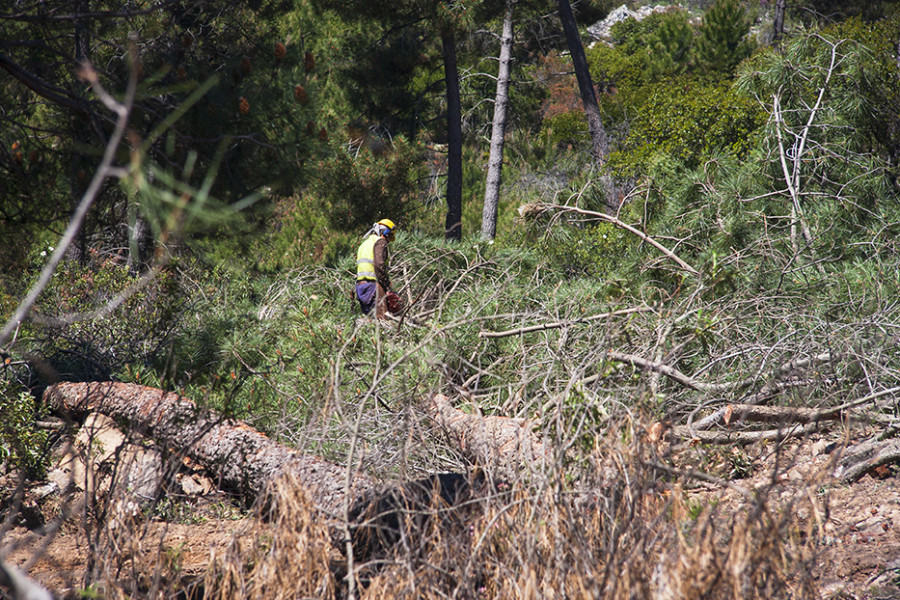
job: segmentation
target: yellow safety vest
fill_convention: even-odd
[[[380,239],[379,235],[372,234],[365,239],[360,246],[357,253],[357,281],[376,281],[377,279],[374,269],[374,245]]]

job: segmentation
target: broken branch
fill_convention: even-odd
[[[524,327],[520,328],[496,332],[488,331],[483,331],[479,332],[479,337],[484,338],[500,338],[534,332],[561,328],[573,325],[586,323],[597,320],[607,319],[612,317],[645,312],[650,312],[655,309],[651,307],[638,307],[634,308],[618,310],[565,321],[553,322]]]
[[[643,232],[627,224],[615,217],[607,214],[578,208],[576,207],[547,204],[538,204],[535,208],[542,211],[557,210],[564,212],[571,212],[590,217],[598,220],[605,221],[638,237],[658,250],[675,263],[682,269],[693,275],[699,275],[698,271],[680,258],[673,252]]]

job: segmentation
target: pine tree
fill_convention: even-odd
[[[677,75],[682,74],[688,69],[690,62],[690,51],[693,40],[693,32],[684,11],[678,10],[666,14],[661,23],[658,30],[648,39],[650,51],[650,66],[655,76]]]
[[[708,70],[731,74],[740,62],[752,52],[752,42],[746,39],[749,28],[749,22],[737,0],[717,0],[704,17],[695,47],[695,55],[698,65]]]

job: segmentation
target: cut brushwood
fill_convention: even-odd
[[[135,384],[104,382],[100,383],[59,383],[45,390],[44,399],[51,408],[75,418],[96,411],[123,423],[179,456],[188,457],[215,475],[220,487],[239,492],[251,501],[261,497],[287,478],[303,487],[316,507],[329,519],[337,546],[344,552],[347,533],[351,538],[348,548],[357,560],[368,560],[371,553],[388,551],[390,544],[429,523],[435,501],[443,502],[443,516],[449,510],[466,509],[485,488],[469,489],[468,476],[451,473],[437,474],[417,480],[385,484],[351,469],[348,483],[348,468],[308,455],[280,444],[242,422],[202,409],[190,400],[177,394]],[[341,520],[345,506],[351,506],[349,522]],[[408,524],[407,517],[410,510],[417,511],[417,518]],[[452,520],[441,519],[441,524],[453,524]]]

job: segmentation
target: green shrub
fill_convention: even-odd
[[[328,215],[330,225],[342,231],[358,232],[382,218],[389,217],[401,226],[406,222],[414,222],[418,208],[415,200],[417,165],[421,150],[420,146],[408,143],[402,138],[395,138],[391,144],[382,150],[375,151],[368,147],[360,148],[358,152],[338,152],[321,162],[318,167],[319,175],[311,186],[312,192],[325,201],[330,208]]]
[[[717,153],[723,152],[738,157],[745,157],[755,144],[754,134],[765,121],[765,114],[754,100],[722,84],[707,84],[687,76],[656,88],[634,120],[623,150],[610,156],[610,167],[620,175],[631,176],[646,171],[654,155],[665,155],[681,163],[687,168],[694,168]]]
[[[38,403],[30,393],[23,391],[12,381],[0,376],[0,441],[0,463],[7,462],[14,467],[22,470],[31,477],[41,477],[46,468],[47,456],[47,431],[38,428],[35,421],[42,415]]]
[[[574,110],[566,112],[562,112],[545,119],[542,125],[543,132],[555,146],[576,145],[587,142],[590,138],[587,121],[583,110]]]
[[[179,316],[188,299],[176,276],[174,264],[147,280],[132,272],[119,256],[102,257],[93,252],[93,257],[86,266],[70,260],[61,264],[36,306],[36,311],[41,317],[36,325],[31,325],[33,335],[39,340],[37,350],[46,362],[56,370],[59,377],[78,380],[109,379],[118,370],[128,363],[142,364],[152,360],[161,352],[179,321]]]
[[[608,278],[622,267],[623,257],[634,244],[635,238],[610,223],[600,223],[580,228],[568,228],[545,238],[541,247],[555,268],[569,277],[580,276]]]

